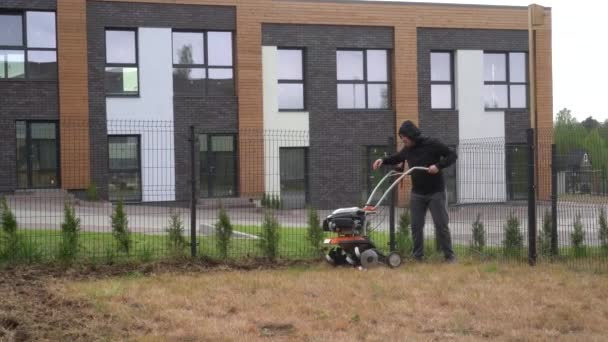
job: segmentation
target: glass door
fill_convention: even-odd
[[[237,174],[236,137],[232,134],[199,134],[200,181],[200,198],[233,197],[237,195]]]
[[[59,162],[58,127],[56,122],[20,121],[16,121],[16,128],[17,152],[17,176],[19,188],[55,188],[59,186]]]
[[[507,145],[507,151],[506,155],[507,165],[507,191],[509,200],[523,200],[527,198],[528,194],[528,179],[527,166],[528,152],[526,144],[514,144],[512,145]]]

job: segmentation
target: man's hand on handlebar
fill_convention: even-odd
[[[383,162],[382,159],[377,159],[373,164],[372,166],[373,170],[377,170],[381,165],[382,167]]]

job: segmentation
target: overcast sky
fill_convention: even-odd
[[[606,26],[608,10],[608,2],[601,0],[539,0],[535,1],[517,0],[434,0],[430,1],[418,0],[414,2],[457,3],[525,6],[534,3],[552,8],[553,40],[553,114],[565,107],[572,110],[573,115],[581,121],[591,115],[600,122],[608,119],[608,26]]]

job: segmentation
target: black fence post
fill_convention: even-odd
[[[535,170],[535,148],[534,129],[528,129],[527,132],[528,156],[528,261],[531,266],[535,266],[537,257],[536,242],[536,235],[537,231],[536,222],[536,201]]]
[[[552,143],[551,148],[551,187],[552,191],[551,202],[551,216],[552,220],[551,241],[551,253],[552,257],[556,257],[558,254],[558,242],[557,225],[558,221],[557,212],[558,190],[557,174],[556,151],[556,145]]]
[[[191,197],[190,204],[191,224],[190,230],[191,239],[191,256],[196,258],[197,252],[196,223],[196,215],[197,197],[196,184],[197,186],[196,177],[196,143],[195,130],[194,126],[190,126],[190,144],[191,154],[190,158],[191,170],[190,178],[191,188]]]
[[[396,194],[398,187],[395,187],[390,195],[391,196],[389,214],[389,246],[390,252],[396,251],[395,236],[395,214],[396,198]],[[388,150],[391,154],[395,152],[395,142],[393,137],[388,137]]]

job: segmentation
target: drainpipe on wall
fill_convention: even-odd
[[[528,6],[528,34],[529,48],[528,59],[529,71],[529,78],[530,120],[530,128],[534,130],[534,149],[538,152],[539,142],[538,138],[539,136],[537,127],[536,86],[536,32],[535,28],[544,24],[544,14],[545,8],[537,4],[532,4]],[[539,179],[538,168],[536,168],[535,180],[535,184],[539,185]],[[535,165],[539,165],[538,153],[535,153]],[[536,185],[536,195],[538,196],[539,187]]]

